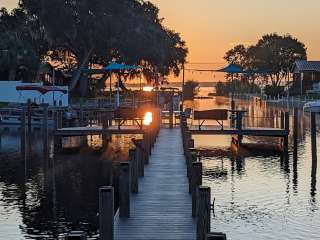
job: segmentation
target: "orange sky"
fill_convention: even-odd
[[[197,62],[215,63],[204,65],[191,65],[187,67],[206,68],[216,68],[223,65],[223,56],[226,51],[236,44],[242,43],[249,44],[255,43],[263,34],[276,32],[281,34],[290,33],[306,44],[308,51],[309,60],[320,59],[320,29],[318,25],[320,22],[320,0],[309,0],[305,1],[297,0],[195,0],[150,0],[160,8],[160,15],[165,18],[165,24],[169,27],[181,33],[187,43],[190,53],[188,59],[189,62]],[[217,80],[213,74],[200,76],[191,72],[187,74],[187,78],[194,79],[200,78],[203,80],[207,78]],[[0,6],[5,6],[11,8],[16,5],[17,0],[0,0]]]

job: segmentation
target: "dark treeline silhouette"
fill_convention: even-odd
[[[14,73],[23,65],[32,79],[36,74],[40,61],[55,61],[61,70],[72,74],[70,85],[71,89],[77,89],[82,96],[87,95],[88,83],[88,77],[80,70],[94,66],[106,66],[111,60],[143,66],[143,74],[149,81],[172,73],[178,76],[181,66],[185,61],[188,51],[185,43],[181,38],[179,34],[169,29],[163,25],[163,19],[159,17],[159,9],[149,1],[131,0],[86,0],[82,1],[48,0],[22,0],[17,8],[10,12],[3,8],[0,13],[0,46],[1,52],[0,61],[5,63],[6,69],[0,70],[10,72],[10,79],[15,79]],[[108,76],[101,76],[101,82]]]
[[[285,35],[281,36],[275,33],[265,35],[259,40],[256,45],[249,46],[247,47],[242,44],[238,45],[226,52],[224,59],[229,63],[238,65],[248,72],[252,71],[252,74],[246,74],[245,76],[241,76],[242,80],[245,80],[252,84],[258,83],[265,86],[266,85],[271,84],[273,89],[278,87],[282,84],[284,79],[288,79],[291,70],[296,60],[306,60],[307,58],[306,48],[304,44],[290,35]],[[230,79],[232,75],[228,75],[227,78]]]

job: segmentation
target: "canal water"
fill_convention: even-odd
[[[97,137],[83,139],[75,138],[64,142],[66,149],[61,153],[53,155],[51,147],[44,155],[40,130],[34,130],[26,145],[26,152],[20,153],[20,136],[18,127],[7,126],[0,129],[0,239],[56,239],[58,234],[70,230],[85,230],[91,239],[97,239],[98,219],[98,187],[106,185],[117,185],[117,165],[128,158],[127,153],[133,136],[114,137],[107,150],[101,151],[101,139]],[[211,187],[215,206],[211,226],[212,231],[226,232],[229,240],[262,239],[284,240],[289,239],[320,239],[320,199],[317,180],[320,174],[320,166],[317,171],[317,175],[311,173],[312,167],[309,116],[300,111],[299,122],[298,154],[296,160],[293,156],[292,139],[290,135],[289,159],[269,151],[258,151],[237,155],[231,153],[231,136],[194,136],[196,147],[206,153],[201,157],[204,168],[204,184]],[[265,103],[243,100],[236,100],[237,107],[249,111],[244,124],[248,126],[280,127],[280,110],[293,110],[285,107],[269,106]],[[200,99],[186,104],[200,110],[219,108],[229,108],[229,99],[220,97],[211,99]],[[275,144],[279,140],[270,138],[244,138],[245,143],[260,143]],[[211,90],[206,89],[201,93],[205,95]]]
[[[206,156],[202,157],[204,172],[203,184],[211,187],[212,197],[215,201],[215,210],[211,224],[211,231],[226,232],[229,239],[234,240],[261,239],[288,240],[320,239],[320,194],[319,189],[320,167],[316,170],[316,174],[312,174],[311,140],[310,131],[310,117],[308,113],[304,114],[300,109],[298,120],[299,129],[298,134],[298,145],[297,158],[294,157],[292,131],[289,141],[289,158],[285,158],[271,151],[255,151],[251,153],[244,153],[237,156],[231,153],[230,145],[231,136],[194,136],[196,148],[204,150]],[[280,127],[280,111],[290,111],[291,117],[289,124],[293,125],[293,109],[286,107],[269,106],[265,103],[242,100],[236,100],[237,107],[248,111],[244,125],[254,127]],[[214,99],[198,100],[187,104],[201,110],[216,108],[230,108],[229,98],[215,98]],[[243,143],[265,143],[276,144],[278,139],[255,137],[245,137]],[[320,156],[320,145],[318,140],[318,156]],[[317,136],[320,140],[320,132],[318,131]],[[320,116],[316,121],[320,122]]]

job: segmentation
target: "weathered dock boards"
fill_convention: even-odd
[[[115,218],[115,240],[148,240],[152,239],[171,240],[196,240],[196,223],[192,217],[192,201],[191,196],[188,191],[188,183],[186,166],[183,151],[181,132],[177,127],[176,129],[161,129],[160,133],[151,156],[149,165],[145,169],[145,177],[139,182],[139,193],[131,196],[131,218],[127,219],[120,219],[117,215]]]
[[[55,135],[64,137],[79,136],[96,135],[100,135],[104,133],[111,134],[143,134],[144,130],[137,126],[122,126],[119,130],[117,126],[113,126],[106,129],[104,129],[100,126],[92,126],[90,127],[75,127],[58,129],[55,131]]]
[[[240,130],[241,129],[231,128],[224,128],[222,131],[221,127],[217,126],[202,126],[200,131],[198,126],[190,126],[189,128],[190,132],[194,135],[233,135],[254,136],[275,137],[284,137],[288,136],[289,132],[285,129],[271,128],[244,128]]]

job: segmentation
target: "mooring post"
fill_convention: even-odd
[[[191,183],[192,189],[191,187],[192,193],[192,217],[197,217],[197,194],[199,186],[203,185],[202,184],[202,163],[200,162],[194,162],[192,166],[192,179]]]
[[[136,140],[136,157],[138,164],[138,171],[139,177],[143,177],[144,175],[144,165],[145,163],[143,149],[143,140]]]
[[[294,142],[293,146],[294,150],[293,153],[294,157],[293,155],[294,163],[297,159],[297,155],[298,141],[298,117],[299,113],[298,108],[294,108],[294,113],[293,130],[293,136]]]
[[[149,143],[148,134],[149,133],[145,132],[142,143],[143,151],[144,164],[149,164]]]
[[[107,147],[110,140],[110,136],[107,132],[108,126],[108,121],[103,120],[102,123],[103,132],[102,133],[102,144],[103,148],[106,148]]]
[[[284,121],[285,129],[288,135],[287,134],[284,138],[284,151],[288,151],[288,142],[290,127],[290,123],[289,112],[285,112],[285,116]]]
[[[47,104],[43,104],[42,106],[43,112],[43,117],[42,121],[43,121],[42,125],[43,137],[43,147],[44,153],[47,153],[48,151],[48,106]]]
[[[101,187],[99,190],[99,224],[100,240],[113,240],[114,238],[114,189],[115,188],[107,186],[109,187]]]
[[[129,156],[131,168],[131,192],[134,193],[138,193],[138,162],[136,158],[136,149],[133,149],[129,150]]]
[[[285,123],[284,118],[285,120],[285,115],[283,111],[281,111],[280,118],[280,127],[281,129],[285,129]]]
[[[26,113],[25,108],[22,109],[21,118],[21,128],[20,126],[21,140],[20,149],[22,154],[25,154],[26,146]],[[28,132],[28,134],[31,134],[31,132]]]
[[[174,110],[174,105],[173,101],[174,97],[174,93],[172,93],[174,92],[170,93],[170,101],[169,105],[170,103],[169,110],[169,126],[171,130],[173,128],[173,124]]]
[[[124,162],[120,164],[120,168],[119,185],[119,205],[120,217],[123,218],[129,218],[130,216],[130,177],[130,163],[128,162]]]
[[[197,240],[205,240],[206,236],[210,231],[211,203],[211,189],[208,187],[200,186],[198,189],[198,193],[197,208],[198,212],[197,223]]]
[[[58,128],[58,114],[56,110],[54,111],[53,112],[53,122],[54,126],[53,124],[53,129],[55,132]]]
[[[312,156],[312,168],[315,169],[317,168],[317,144],[316,137],[317,132],[316,125],[316,114],[315,112],[311,112],[311,138]]]
[[[27,112],[28,126],[28,130],[29,134],[31,133],[32,119],[32,106],[31,99],[28,99],[27,102]]]
[[[62,110],[58,110],[58,127],[60,130],[63,126],[63,114]]]

